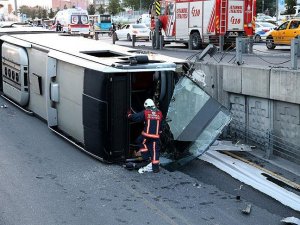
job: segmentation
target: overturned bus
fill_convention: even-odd
[[[127,110],[139,111],[143,110],[143,104],[146,98],[152,98],[162,111],[165,118],[161,141],[162,153],[167,158],[166,163],[172,162],[181,163],[205,152],[218,136],[230,120],[229,112],[221,105],[201,89],[192,75],[188,74],[189,68],[185,62],[177,59],[151,53],[143,54],[139,51],[130,48],[113,45],[80,37],[75,37],[49,34],[19,34],[2,36],[0,41],[2,52],[1,61],[3,97],[12,102],[23,110],[45,120],[51,130],[69,141],[87,153],[98,159],[109,162],[120,162],[132,159],[136,149],[135,140],[142,130],[143,124],[131,122],[127,119]]]

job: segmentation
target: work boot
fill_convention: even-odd
[[[152,164],[152,167],[153,173],[158,173],[160,171],[159,168],[159,164]]]

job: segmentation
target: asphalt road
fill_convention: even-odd
[[[237,201],[235,195],[224,190],[215,184],[205,183],[207,180],[200,178],[211,176],[211,168],[194,166],[187,168],[187,174],[180,172],[169,172],[163,169],[159,174],[139,174],[135,171],[130,172],[117,165],[105,164],[98,161],[85,154],[50,131],[45,123],[37,118],[25,114],[0,98],[0,105],[6,104],[8,108],[0,108],[0,212],[0,225],[54,225],[58,224],[79,225],[87,224],[92,225],[113,224],[171,224],[238,225],[242,224],[249,225],[273,225],[280,224],[279,220],[294,213],[289,209],[283,214],[266,209],[264,204],[257,205],[253,203],[251,215],[245,215],[240,212],[250,202],[244,199]],[[225,179],[223,184],[236,182],[228,176],[222,176],[218,170],[214,169],[214,179]],[[202,175],[194,178],[188,175],[189,173]],[[254,190],[252,195],[260,194]],[[251,195],[247,198],[251,200]]]
[[[210,165],[198,160],[176,172],[170,172],[163,169],[159,174],[139,174],[135,171],[128,171],[117,165],[101,163],[76,148],[50,131],[44,121],[26,114],[0,97],[0,106],[6,104],[8,108],[0,108],[0,225],[58,225],[65,224],[69,225],[138,224],[180,224],[223,225],[279,225],[282,218],[289,216],[299,216],[299,214],[254,190],[247,187],[241,196],[241,200],[236,200],[235,189],[242,184]],[[173,55],[186,54],[194,54],[193,52],[183,51],[165,50]],[[253,208],[249,215],[240,213],[250,202]]]

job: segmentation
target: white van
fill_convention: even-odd
[[[61,25],[61,31],[65,33],[74,34],[81,34],[85,36],[89,36],[89,23],[87,10],[73,8],[69,9],[66,9],[58,11],[54,19],[53,25],[51,29],[55,31],[58,23],[58,21]]]

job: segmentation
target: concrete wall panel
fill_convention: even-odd
[[[213,64],[199,64],[199,63],[195,65],[195,69],[194,73],[197,73],[198,70],[202,70],[205,74],[205,86],[202,86],[203,89],[214,98],[217,99],[218,95],[217,79],[218,75],[218,66]]]
[[[228,92],[237,93],[242,93],[242,68],[240,67],[228,65],[224,65],[223,68],[223,90]]]
[[[233,116],[233,120],[231,121],[230,126],[232,129],[236,131],[236,133],[237,137],[244,138],[244,134],[246,130],[246,121],[247,123],[246,114],[246,100],[245,96],[241,95],[234,94],[230,94],[229,98],[230,104],[230,110]]]
[[[300,84],[300,73],[298,72],[293,71],[289,70],[281,70],[275,69],[271,71],[270,92],[270,98],[276,100],[284,101],[294,103],[300,104],[300,94],[299,90]]]
[[[248,97],[248,115],[249,121],[248,119],[249,129],[249,138],[252,140],[262,143],[266,142],[268,133],[272,128],[272,121],[273,117],[272,114],[271,101],[267,99],[260,98],[254,97]]]
[[[270,88],[270,70],[256,68],[250,67],[242,67],[242,94],[254,96],[264,98],[269,98]]]
[[[300,115],[300,109],[299,105],[276,101],[274,105],[275,110],[274,129],[274,148],[277,149],[274,153],[283,157],[292,160],[290,161],[300,162]]]

